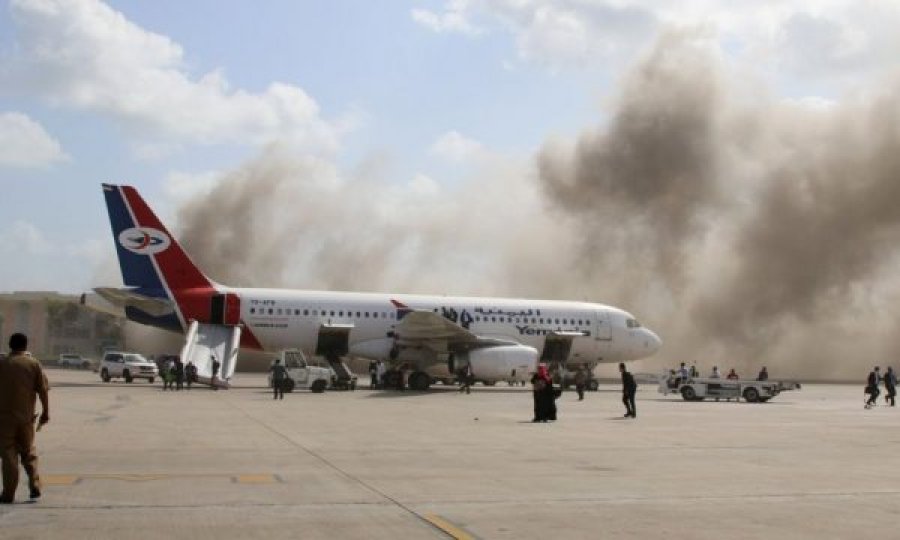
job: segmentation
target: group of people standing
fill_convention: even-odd
[[[167,360],[166,364],[161,368],[161,374],[163,381],[163,390],[182,390],[186,381],[187,389],[190,390],[193,383],[197,382],[197,369],[191,360],[186,366],[178,356]]]
[[[879,366],[875,366],[868,376],[865,388],[865,393],[868,397],[865,403],[865,408],[868,409],[877,405],[877,399],[880,394],[879,386],[883,383],[886,391],[885,402],[891,407],[895,406],[897,377],[892,367],[889,366],[882,377]]]

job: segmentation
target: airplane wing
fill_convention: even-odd
[[[158,298],[146,296],[135,292],[129,289],[125,289],[101,287],[93,289],[98,295],[108,302],[121,308],[132,307],[136,308],[154,317],[160,317],[174,312],[174,305],[170,300],[163,298]]]
[[[460,325],[432,311],[408,311],[397,325],[394,330],[400,345],[435,345],[442,342],[447,347],[431,347],[438,349],[447,348],[461,350],[507,345],[519,345],[516,341],[483,337],[473,333]]]

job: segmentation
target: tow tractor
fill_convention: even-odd
[[[685,401],[702,401],[707,398],[712,398],[738,401],[742,398],[746,401],[752,403],[764,403],[784,391],[801,389],[800,383],[794,382],[767,380],[763,381],[734,379],[688,377],[685,381],[678,376],[667,373],[660,377],[658,390],[662,395],[675,394],[680,394]]]

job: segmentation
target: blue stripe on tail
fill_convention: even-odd
[[[130,214],[120,187],[103,184],[103,190],[112,228],[113,236],[124,284],[134,288],[133,292],[150,297],[169,298],[152,261],[151,255],[147,255],[134,253],[123,247],[119,238],[121,233],[137,226]],[[152,316],[132,306],[127,306],[125,310],[127,319],[138,323],[174,331],[182,331],[181,324],[175,312],[160,317]]]
[[[122,232],[138,226],[131,217],[125,202],[123,194],[118,187],[104,184],[103,189],[112,228],[114,244],[115,244],[122,274],[123,281],[126,286],[138,288],[143,295],[166,298],[165,290],[152,262],[151,256],[133,253],[121,245],[119,237]]]

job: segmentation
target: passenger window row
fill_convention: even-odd
[[[317,317],[347,317],[360,319],[365,318],[374,318],[393,319],[397,316],[393,313],[379,312],[334,310],[275,308],[258,308],[250,307],[250,314],[261,315]],[[475,322],[519,323],[569,325],[585,326],[590,323],[587,319],[550,318],[524,317],[485,316],[475,315]],[[636,321],[628,320],[629,327],[640,325]]]
[[[312,309],[268,308],[260,308],[250,307],[250,314],[255,315],[296,316],[311,317],[354,317],[354,311],[316,309]],[[355,311],[355,318],[373,318],[394,319],[396,314],[385,312],[369,312]]]

